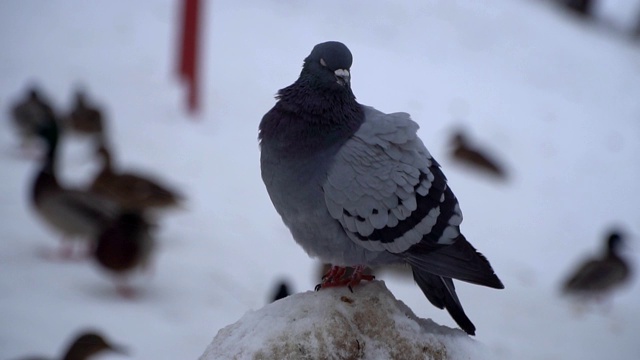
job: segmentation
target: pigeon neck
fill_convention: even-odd
[[[286,149],[281,149],[284,156],[306,156],[338,146],[342,144],[355,133],[364,121],[364,112],[361,105],[356,101],[350,89],[345,88],[340,91],[332,89],[313,87],[309,83],[299,79],[296,83],[279,91],[278,96],[278,102],[273,109],[280,115],[270,117],[261,124],[261,139],[271,138],[279,144],[287,144]]]
[[[357,117],[357,113],[362,113],[362,110],[349,86],[338,86],[334,83],[328,84],[324,84],[312,76],[306,74],[304,69],[302,73],[295,83],[279,91],[277,97],[283,105],[290,106],[294,111],[323,117],[327,120],[335,120],[335,122],[344,123],[344,116],[351,117]]]

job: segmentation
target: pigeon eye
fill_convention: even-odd
[[[323,58],[320,59],[320,63],[323,67],[327,67],[327,65]]]

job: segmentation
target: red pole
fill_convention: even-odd
[[[199,79],[199,65],[198,61],[199,55],[199,33],[200,23],[199,25],[200,0],[183,0],[183,6],[182,31],[180,57],[179,74],[180,78],[186,81],[188,86],[187,107],[190,113],[195,113],[199,108],[199,95],[198,91]]]

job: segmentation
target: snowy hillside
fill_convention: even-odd
[[[526,0],[353,2],[213,1],[207,4],[202,116],[194,120],[183,113],[183,94],[174,77],[177,2],[166,0],[90,2],[25,0],[0,2],[0,112],[0,294],[0,360],[31,354],[58,354],[70,335],[85,327],[101,329],[112,341],[130,347],[132,359],[197,359],[220,329],[240,319],[245,312],[263,307],[278,279],[288,279],[297,291],[308,291],[319,281],[316,263],[295,243],[274,210],[260,179],[257,128],[262,115],[273,105],[275,92],[297,79],[303,59],[317,42],[342,40],[353,52],[352,86],[359,101],[387,112],[406,111],[421,125],[420,136],[442,166],[466,216],[461,230],[490,260],[507,289],[499,291],[457,282],[458,296],[478,330],[475,339],[488,347],[496,359],[637,359],[640,352],[640,285],[635,281],[601,309],[579,313],[557,293],[560,281],[581,258],[597,251],[608,227],[618,224],[633,236],[627,256],[637,264],[640,245],[640,47],[622,38],[577,21],[544,2]],[[92,264],[45,261],[39,254],[58,245],[58,238],[35,217],[27,200],[37,163],[16,155],[17,139],[8,120],[9,108],[31,82],[39,85],[59,110],[68,110],[74,87],[80,84],[106,109],[118,167],[151,172],[183,190],[188,198],[187,210],[167,215],[158,237],[160,244],[152,273],[140,283],[141,297],[133,302],[118,297],[111,282]],[[511,170],[511,180],[503,184],[454,164],[447,156],[448,133],[457,126],[464,126],[478,143],[493,150]],[[97,167],[89,142],[78,137],[63,139],[60,169],[65,184],[85,184]],[[412,280],[391,274],[379,274],[396,298],[408,305],[416,315],[450,327],[456,326],[445,312],[432,307]],[[125,359],[114,354],[101,359]]]

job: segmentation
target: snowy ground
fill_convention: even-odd
[[[640,47],[612,33],[588,27],[538,1],[493,0],[484,2],[446,1],[354,2],[214,1],[208,4],[204,95],[205,111],[197,121],[182,112],[182,93],[174,80],[176,2],[172,1],[0,1],[0,107],[4,114],[30,81],[37,82],[60,110],[68,107],[74,85],[83,84],[108,111],[112,139],[120,167],[144,169],[185,190],[189,198],[188,210],[168,216],[159,235],[160,246],[153,275],[143,285],[141,298],[133,302],[117,298],[108,279],[88,263],[57,263],[43,260],[38,254],[57,245],[57,238],[35,218],[26,201],[36,164],[15,155],[16,140],[5,118],[0,123],[0,359],[11,359],[24,354],[57,354],[70,335],[85,326],[101,329],[115,342],[130,346],[133,359],[196,359],[220,328],[237,320],[248,310],[263,306],[276,279],[287,278],[299,292],[311,289],[318,282],[316,264],[295,244],[272,207],[259,177],[257,127],[261,117],[273,104],[273,94],[296,79],[303,59],[317,42],[341,40],[354,52],[353,89],[361,102],[386,111],[408,111],[421,125],[420,136],[443,166],[465,214],[462,231],[489,258],[508,289],[499,291],[458,283],[460,299],[479,330],[476,339],[489,347],[498,359],[637,359],[640,355],[640,286],[635,282],[612,300],[607,309],[579,314],[557,293],[558,283],[578,260],[598,249],[604,231],[617,223],[636,237],[627,256],[637,262],[640,245],[640,185]],[[505,185],[454,165],[446,156],[446,135],[456,125],[464,125],[479,142],[498,151],[514,175]],[[65,139],[60,167],[65,183],[81,184],[89,179],[96,165],[86,150],[90,144],[78,138]],[[411,280],[382,275],[391,291],[420,317],[455,326],[447,314],[432,307]]]

